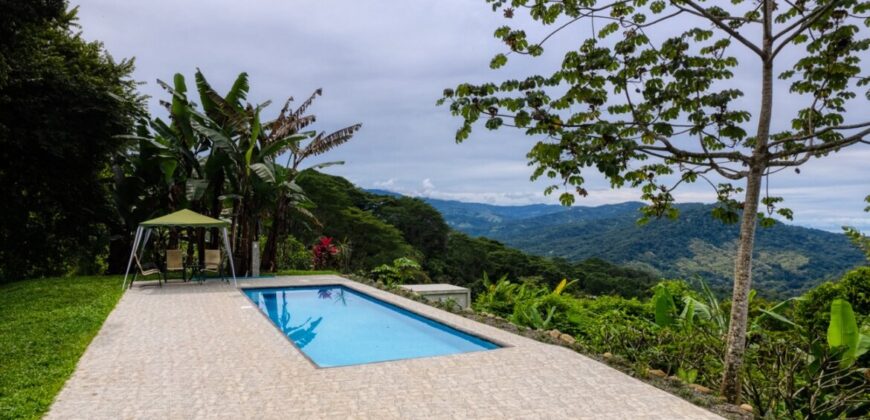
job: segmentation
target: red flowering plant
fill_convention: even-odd
[[[314,245],[312,249],[313,259],[313,269],[318,270],[334,267],[337,263],[337,259],[336,257],[339,253],[339,249],[335,246],[333,238],[327,237],[321,237]]]

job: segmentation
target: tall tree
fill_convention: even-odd
[[[718,2],[699,0],[611,1],[573,0],[487,0],[495,11],[501,9],[508,20],[521,10],[546,29],[542,38],[530,40],[524,30],[508,26],[499,27],[494,33],[511,52],[494,56],[491,68],[505,66],[509,54],[537,57],[544,53],[544,45],[562,33],[588,28],[592,32],[576,48],[565,53],[560,67],[551,73],[498,83],[464,84],[446,90],[440,103],[449,102],[451,111],[464,119],[455,139],[460,142],[468,138],[474,123],[482,118],[487,128],[516,127],[540,139],[527,155],[535,168],[533,179],[543,176],[559,180],[568,188],[559,198],[569,206],[576,196],[586,196],[584,170],[592,167],[606,177],[614,188],[627,186],[641,189],[641,197],[649,203],[644,216],[677,215],[672,194],[677,186],[702,180],[714,187],[719,204],[712,215],[727,222],[740,222],[739,242],[734,271],[733,298],[721,390],[732,403],[740,400],[740,374],[745,346],[753,244],[757,224],[771,225],[773,213],[791,219],[791,211],[777,206],[783,199],[762,194],[764,179],[775,173],[866,141],[870,123],[861,112],[846,113],[847,105],[865,109],[870,91],[859,97],[856,91],[870,82],[861,61],[870,44],[867,31],[870,3],[850,0],[784,1],[769,0]],[[774,103],[774,76],[790,84],[788,90],[778,90]],[[755,101],[756,113],[742,107]],[[549,193],[560,188],[556,184],[545,191]],[[796,114],[785,113],[797,106]]]
[[[105,225],[112,217],[111,201],[107,187],[110,176],[109,161],[123,144],[113,136],[130,131],[135,117],[144,109],[130,76],[134,66],[132,60],[114,61],[99,42],[87,42],[77,31],[75,8],[67,12],[65,0],[21,1],[0,1],[0,158],[4,162],[0,171],[0,194],[4,198],[3,217],[0,221],[0,282],[25,277],[65,273],[74,270],[95,271],[94,261],[105,248],[108,234]]]

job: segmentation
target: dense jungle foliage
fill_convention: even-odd
[[[124,146],[113,137],[130,131],[135,118],[143,114],[143,106],[130,75],[133,70],[133,60],[114,61],[99,42],[85,41],[77,31],[75,8],[68,11],[65,2],[57,0],[0,1],[0,160],[0,194],[3,198],[3,217],[0,221],[0,283],[29,277],[64,274],[76,271],[98,271],[110,235],[106,222],[113,219],[113,209],[108,196],[111,174],[108,168],[113,157]]]
[[[768,418],[864,418],[870,414],[870,353],[870,270],[869,266],[850,271],[838,281],[826,283],[798,298],[775,303],[753,295],[750,307],[751,322],[743,380],[744,398],[753,408],[756,416]],[[628,299],[619,296],[577,297],[541,285],[513,282],[504,277],[495,281],[485,277],[485,291],[477,295],[474,305],[475,310],[498,315],[515,324],[538,329],[555,329],[575,337],[586,352],[627,363],[643,377],[654,371],[678,381],[700,385],[708,392],[719,387],[722,375],[722,356],[730,302],[719,300],[704,283],[691,285],[681,281],[666,281],[655,285],[653,297]],[[568,283],[567,292],[575,287]]]

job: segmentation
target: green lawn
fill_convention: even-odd
[[[72,373],[77,362],[122,294],[120,276],[97,276],[92,277],[52,278],[21,281],[0,286],[0,419],[15,418],[39,418],[46,412],[55,396]]]

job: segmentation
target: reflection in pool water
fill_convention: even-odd
[[[319,286],[315,287],[293,287],[243,290],[246,294],[299,349],[320,367],[342,366],[392,360],[477,351],[499,348],[494,344],[342,286]]]

